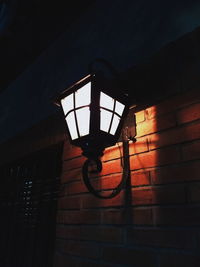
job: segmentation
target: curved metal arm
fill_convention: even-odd
[[[129,176],[130,169],[129,162],[129,144],[128,140],[124,141],[123,142],[123,172],[121,181],[116,188],[114,188],[110,194],[106,196],[101,195],[100,192],[96,191],[92,185],[91,184],[90,179],[88,175],[88,170],[90,162],[93,161],[96,163],[97,170],[95,171],[100,172],[102,169],[102,163],[100,159],[87,159],[84,164],[82,170],[82,172],[83,180],[86,186],[90,193],[91,193],[97,197],[103,199],[109,199],[114,197],[120,193],[122,189],[124,189],[127,180]]]

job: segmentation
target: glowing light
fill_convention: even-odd
[[[71,110],[72,110],[74,105],[73,100],[73,94],[70,94],[70,95],[61,100],[62,107],[65,115]]]
[[[111,134],[114,135],[115,135],[116,131],[120,121],[120,117],[119,117],[115,115],[114,115],[111,128],[110,131]]]
[[[89,107],[85,107],[85,108],[78,109],[76,112],[78,127],[80,135],[80,136],[84,136],[88,134],[89,134],[90,118],[90,112]]]
[[[80,107],[89,105],[91,101],[91,82],[89,82],[81,88],[61,100],[62,107],[65,115],[67,115],[66,120],[72,140],[76,139],[79,137],[78,133],[79,131],[80,137],[89,134],[90,116],[90,112],[89,107],[86,107],[78,109],[74,111],[71,110],[73,110]],[[75,113],[76,115],[77,120],[77,124],[76,126]],[[74,100],[75,98],[75,102],[74,104]],[[70,112],[69,114],[67,113]],[[78,125],[78,130],[77,128]]]
[[[74,112],[71,112],[66,118],[66,120],[68,127],[71,137],[72,140],[76,139],[77,137],[78,139],[78,135],[76,127],[75,118]]]
[[[109,131],[111,121],[112,117],[112,113],[108,111],[101,108],[100,111],[101,112],[100,115],[100,130],[107,132]]]
[[[89,105],[91,101],[91,82],[88,83],[81,88],[75,92],[75,100],[76,104],[75,105],[76,107],[80,107],[85,105]]]
[[[108,132],[113,135],[115,135],[116,131],[120,121],[122,113],[123,113],[125,107],[126,106],[121,103],[117,101],[115,102],[115,100],[113,98],[102,92],[101,91],[100,98],[100,108],[101,113],[100,116],[100,129],[103,131]],[[115,111],[118,115],[119,113],[119,116],[113,114],[114,112]],[[106,108],[108,110],[106,110],[102,108]],[[111,121],[112,123],[111,127],[110,127]],[[114,111],[114,106],[115,106],[115,110]],[[109,109],[110,111],[110,112],[108,111]],[[112,118],[113,116],[113,120]]]
[[[100,106],[103,107],[104,107],[112,111],[114,107],[114,99],[112,98],[106,94],[102,92],[101,91],[100,98]]]
[[[116,100],[115,112],[121,116],[124,110],[125,107],[126,106],[121,103],[117,101]]]

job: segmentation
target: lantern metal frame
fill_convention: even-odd
[[[68,112],[64,117],[66,118],[70,112],[73,112],[77,110],[86,107],[90,107],[90,119],[89,134],[84,136],[80,136],[78,124],[76,115],[76,111],[75,113],[75,122],[78,134],[78,138],[73,140],[71,137],[70,132],[67,125],[67,130],[70,140],[71,144],[82,148],[84,157],[85,156],[88,158],[96,158],[103,155],[103,150],[107,147],[112,146],[118,141],[121,131],[123,124],[124,119],[127,115],[129,110],[128,97],[125,95],[117,88],[115,83],[108,81],[102,74],[99,73],[95,74],[91,74],[83,78],[71,86],[66,90],[61,93],[55,102],[59,106],[61,106],[61,100],[81,88],[88,83],[91,82],[91,104],[75,108],[75,100],[73,109]],[[112,135],[101,130],[100,129],[100,108],[112,112],[112,118],[110,123],[110,127],[111,127],[114,115],[120,117],[120,121],[117,129],[114,135]],[[100,91],[114,98],[114,106],[113,110],[109,110],[104,107],[100,107]],[[121,102],[125,107],[122,116],[120,116],[114,111],[116,101]],[[112,92],[113,88],[116,90],[114,97]],[[76,94],[73,94],[74,99]]]
[[[91,161],[94,161],[96,165],[96,172],[100,172],[102,169],[102,163],[100,158],[103,154],[104,149],[111,146],[115,145],[118,140],[120,136],[124,121],[128,114],[129,110],[129,102],[128,97],[121,89],[117,80],[107,80],[101,72],[90,74],[80,80],[65,90],[58,96],[54,102],[56,105],[61,106],[61,100],[73,93],[73,108],[63,116],[66,118],[70,112],[74,112],[75,116],[75,122],[78,135],[78,138],[72,140],[70,132],[66,122],[66,127],[71,144],[82,148],[83,153],[82,154],[88,158],[85,162],[83,166],[82,171],[83,180],[86,186],[91,193],[97,197],[106,199],[111,198],[117,195],[123,189],[127,179],[129,175],[129,155],[128,151],[129,145],[129,141],[127,138],[123,139],[123,150],[124,154],[123,159],[123,170],[122,179],[118,186],[114,189],[111,194],[107,195],[103,195],[94,189],[92,185],[88,174]],[[109,133],[113,121],[114,115],[117,115],[120,119],[118,126],[114,135],[100,130],[100,109],[103,109],[112,112],[112,117],[109,128]],[[78,123],[75,111],[85,107],[89,107],[90,111],[90,117],[89,134],[81,137],[78,128]],[[91,100],[90,104],[85,106],[75,107],[75,92],[81,88],[90,82],[91,82]],[[104,107],[100,106],[100,93],[102,92],[114,99],[114,106],[112,111]],[[124,109],[121,116],[115,112],[116,101],[118,101],[124,105]]]

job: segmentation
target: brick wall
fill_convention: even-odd
[[[129,145],[130,153],[130,165],[131,171],[130,186],[113,199],[107,200],[98,199],[89,194],[81,179],[81,167],[85,159],[81,155],[80,149],[73,147],[66,141],[64,147],[63,157],[62,186],[58,205],[57,222],[57,233],[55,259],[54,267],[75,266],[103,266],[168,267],[168,266],[199,267],[200,257],[200,171],[200,94],[197,89],[172,98],[156,105],[147,108],[136,113],[137,129],[137,142]],[[118,145],[107,149],[103,157],[103,169],[101,175],[101,179],[97,178],[93,182],[97,189],[112,189],[119,181],[121,177],[120,151]]]

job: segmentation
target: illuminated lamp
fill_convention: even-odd
[[[97,73],[95,74],[91,74],[78,81],[58,96],[55,102],[58,105],[62,107],[63,112],[66,123],[68,134],[71,144],[76,146],[81,147],[84,156],[88,158],[85,162],[82,169],[83,179],[88,189],[96,196],[102,198],[109,198],[113,197],[119,193],[124,185],[125,182],[123,177],[120,184],[113,191],[109,196],[102,195],[94,189],[90,182],[88,175],[89,166],[93,160],[96,164],[97,170],[99,173],[102,169],[102,164],[100,158],[103,154],[105,148],[115,145],[120,136],[124,120],[129,112],[128,98],[118,87],[117,83],[108,81],[102,74]]]

